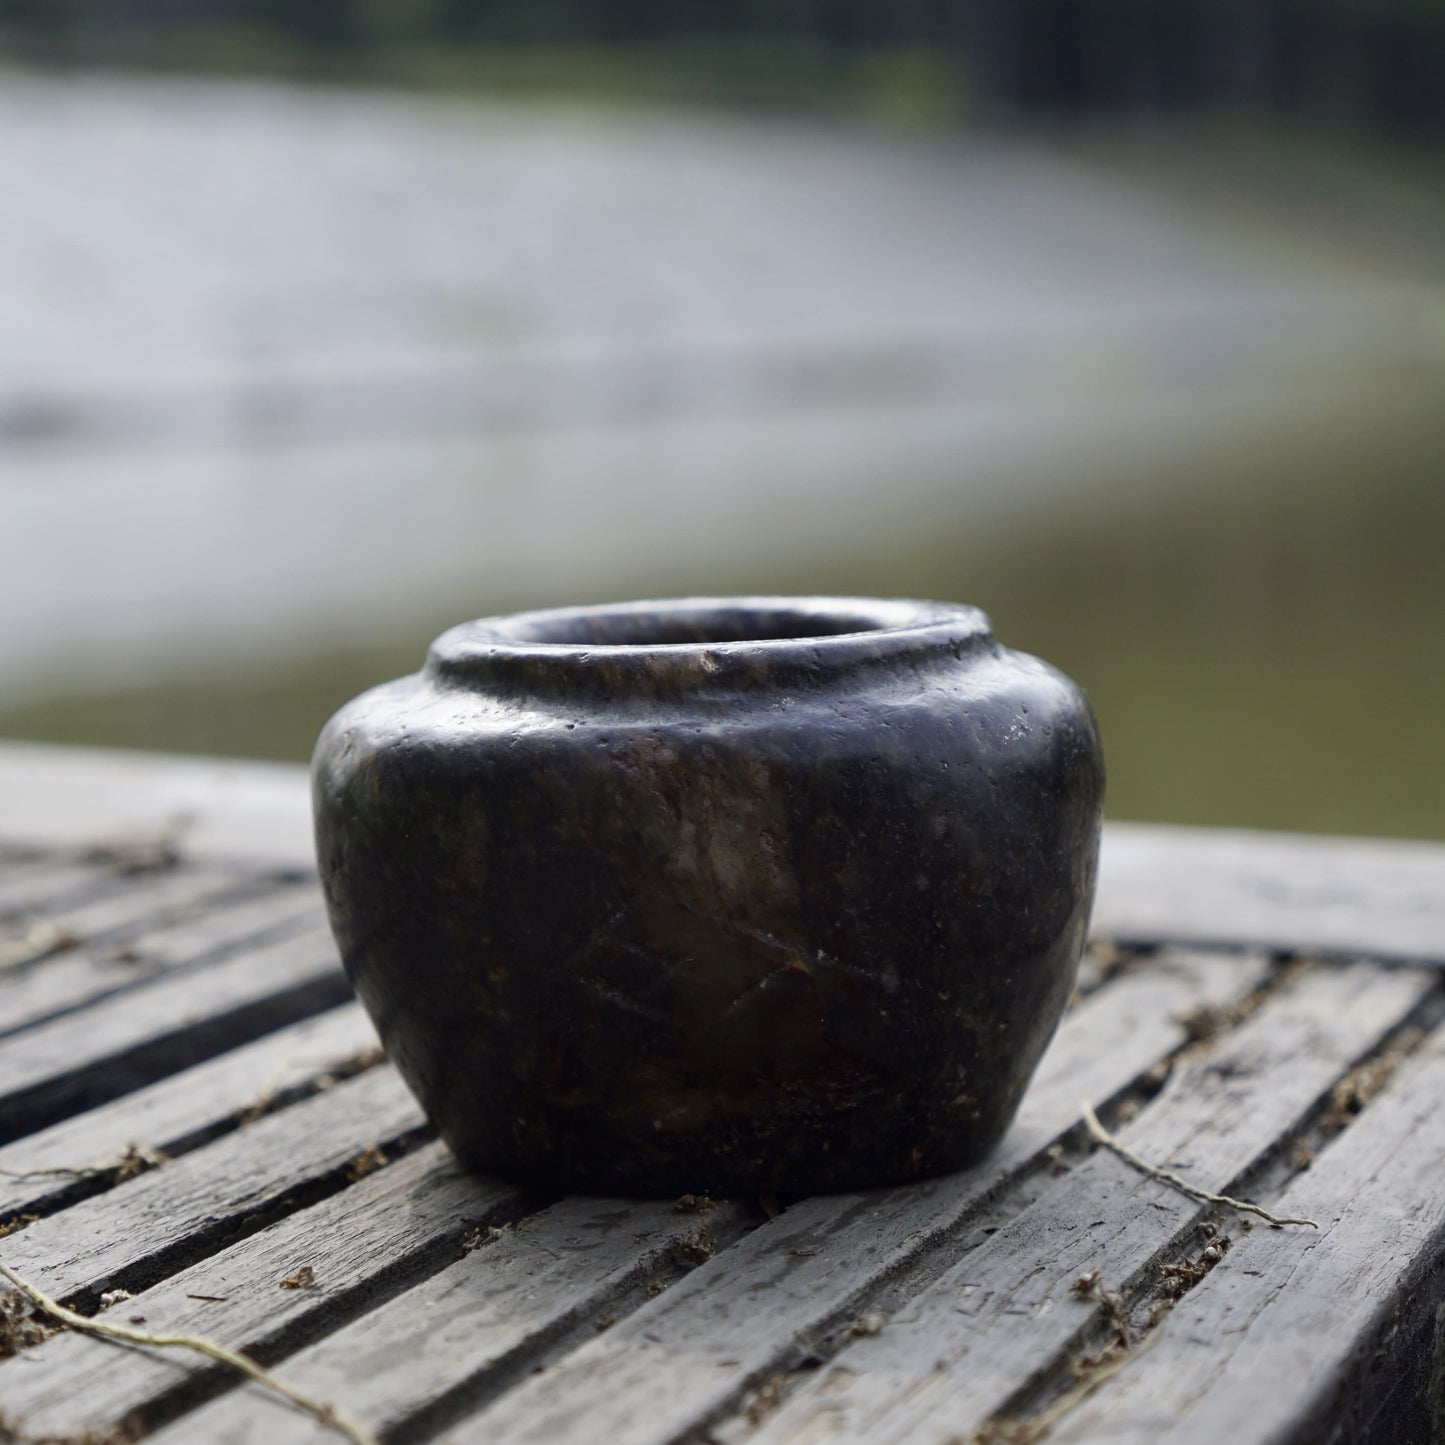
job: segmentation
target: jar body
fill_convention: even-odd
[[[434,657],[426,672],[365,694],[331,720],[316,749],[314,785],[320,871],[342,958],[394,1061],[455,1153],[474,1166],[552,1185],[608,1192],[802,1192],[899,1182],[976,1160],[1003,1134],[1071,992],[1092,898],[1104,781],[1096,728],[1079,690],[1043,663],[1000,649],[971,609],[934,609],[927,646],[908,647],[905,625],[871,648],[866,633],[752,638],[793,603],[766,602],[649,604],[651,613],[734,618],[726,640],[591,642],[598,631],[636,637],[625,616],[577,636],[572,614],[530,614],[573,640],[510,643],[506,618]],[[840,608],[812,602],[801,631]]]

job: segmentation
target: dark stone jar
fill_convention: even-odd
[[[320,736],[313,767],[319,865],[333,926],[347,970],[397,1066],[455,1152],[471,1165],[547,1185],[627,1193],[766,1191],[786,1195],[904,1181],[970,1163],[1000,1139],[1069,998],[1091,906],[1104,779],[1095,722],[1078,688],[1037,659],[1002,649],[975,608],[907,601],[767,598],[669,601],[494,617],[453,628],[434,643],[423,672],[368,692],[341,710]]]

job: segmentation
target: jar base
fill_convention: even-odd
[[[623,1197],[662,1198],[708,1194],[716,1198],[768,1195],[787,1202],[811,1195],[903,1186],[979,1164],[1000,1142],[1012,1119],[1005,1119],[991,1128],[920,1138],[915,1120],[908,1129],[872,1125],[866,1146],[857,1139],[855,1130],[839,1130],[837,1140],[799,1140],[794,1133],[769,1150],[759,1140],[755,1147],[726,1150],[704,1146],[688,1150],[640,1151],[634,1142],[615,1141],[613,1147],[561,1142],[554,1149],[515,1154],[478,1139],[442,1136],[463,1166],[541,1190]]]

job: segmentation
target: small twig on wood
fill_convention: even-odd
[[[0,1261],[0,1274],[44,1315],[70,1329],[140,1346],[187,1349],[224,1364],[303,1409],[324,1425],[344,1434],[357,1445],[379,1445],[379,1441],[362,1425],[346,1416],[334,1406],[306,1395],[283,1381],[247,1356],[200,1335],[154,1333],[81,1315],[60,1304]]]
[[[126,1145],[120,1156],[113,1160],[86,1166],[60,1166],[21,1170],[0,1168],[0,1178],[23,1182],[51,1178],[86,1179],[112,1176],[114,1182],[118,1183],[166,1163],[170,1157],[161,1151],[131,1142]]]
[[[1300,1225],[1319,1230],[1318,1222],[1305,1218],[1279,1217],[1255,1204],[1205,1190],[1187,1181],[1177,1174],[1150,1163],[1124,1145],[1103,1127],[1091,1106],[1086,1102],[1081,1105],[1084,1120],[1092,1137],[1100,1144],[1125,1162],[1148,1176],[1169,1184],[1184,1194],[1201,1202],[1224,1206],[1260,1217],[1275,1226]]]

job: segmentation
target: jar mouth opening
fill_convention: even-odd
[[[534,611],[480,619],[451,629],[432,644],[426,671],[443,683],[538,695],[559,690],[658,697],[662,692],[695,691],[713,682],[747,686],[792,686],[844,667],[952,653],[993,641],[987,618],[978,609],[958,604],[895,599],[793,597],[696,597]]]
[[[884,613],[889,603],[865,610],[853,605],[832,606],[816,601],[775,599],[685,600],[531,612],[491,620],[488,630],[498,642],[588,649],[686,647],[797,642],[883,631],[908,625],[909,619]]]

